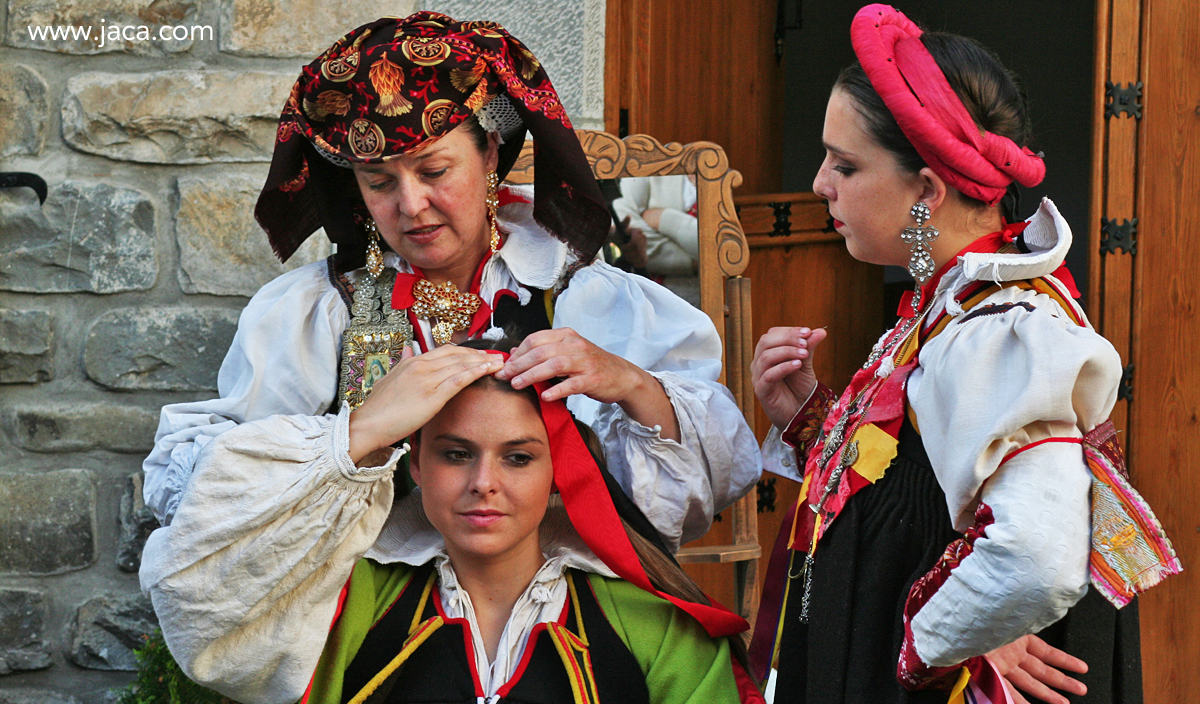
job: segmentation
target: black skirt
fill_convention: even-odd
[[[945,704],[949,693],[941,690],[907,691],[897,683],[896,672],[903,635],[903,608],[912,584],[933,567],[948,544],[962,536],[952,528],[945,499],[916,430],[906,420],[900,434],[898,453],[882,479],[855,494],[826,533],[815,556],[808,624],[800,623],[801,580],[793,580],[784,614],[774,703],[783,704]],[[1089,663],[1089,674],[1076,676],[1088,686],[1088,696],[1067,698],[1085,704],[1141,704],[1140,654],[1136,602],[1118,611],[1092,589],[1087,596],[1062,619],[1039,634],[1044,640]],[[804,557],[797,553],[794,565]]]

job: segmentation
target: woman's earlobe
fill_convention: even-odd
[[[486,159],[486,170],[493,171],[497,169],[498,165],[498,151],[501,138],[499,132],[487,132],[488,146],[488,153]]]
[[[409,465],[409,473],[413,483],[419,487],[421,483],[420,478],[420,471],[418,459],[418,446],[415,437],[410,440]]]

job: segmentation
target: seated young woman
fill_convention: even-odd
[[[377,385],[394,385],[393,394],[373,394],[359,410],[384,435],[412,441],[353,460],[348,445],[349,412],[323,419],[280,416],[244,424],[215,438],[200,460],[174,522],[152,534],[145,550],[140,580],[151,596],[169,647],[188,676],[246,704],[284,702],[727,702],[762,700],[742,666],[745,647],[732,635],[746,629],[745,620],[711,603],[671,559],[651,525],[607,474],[591,429],[573,420],[562,400],[546,401],[544,383],[518,391],[491,376],[503,367],[504,354],[468,347],[512,349],[513,343],[479,341],[406,358]],[[393,474],[404,455],[416,489],[393,505]],[[269,446],[257,441],[264,433],[278,437]]]

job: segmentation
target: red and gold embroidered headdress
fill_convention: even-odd
[[[353,216],[363,206],[355,196],[348,168],[352,163],[379,163],[408,153],[446,134],[485,107],[510,117],[499,153],[498,172],[502,178],[517,160],[527,128],[536,143],[534,219],[589,260],[605,240],[610,222],[606,206],[567,115],[542,65],[524,44],[493,22],[461,22],[427,10],[402,19],[384,18],[351,31],[303,69],[282,111],[270,173],[254,211],[280,260],[287,260],[310,234],[322,226],[343,256],[361,260],[367,239]],[[484,128],[495,126],[484,114]]]

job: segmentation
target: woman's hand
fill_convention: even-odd
[[[652,208],[644,211],[641,215],[644,222],[652,229],[657,231],[659,228],[662,214],[664,210],[663,208]]]
[[[634,420],[648,427],[661,426],[661,437],[678,441],[680,434],[673,407],[661,385],[654,377],[636,365],[604,350],[584,338],[570,328],[556,328],[532,333],[512,352],[508,361],[496,376],[509,381],[518,389],[561,376],[564,380],[543,392],[543,399],[549,401],[563,399],[574,394],[582,394],[602,403],[616,403]]]
[[[762,336],[757,344],[751,370],[754,390],[769,420],[778,428],[785,429],[816,387],[817,381],[812,364],[812,355],[818,345],[826,338],[827,334],[823,328],[814,330],[804,327],[774,327]]]
[[[446,345],[416,357],[410,349],[405,349],[401,361],[374,385],[366,401],[350,414],[349,456],[357,464],[369,455],[404,439],[426,424],[452,398],[468,385],[487,374],[492,374],[502,369],[503,361],[499,355],[453,345]]]
[[[1062,672],[1087,673],[1088,667],[1085,662],[1049,645],[1035,635],[1028,635],[988,653],[987,657],[1004,677],[1015,702],[1019,704],[1028,704],[1028,700],[1020,694],[1018,690],[1050,704],[1069,704],[1067,698],[1052,690],[1051,687],[1077,695],[1084,695],[1087,691],[1086,685]]]

